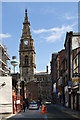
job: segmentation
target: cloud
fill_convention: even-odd
[[[47,36],[45,38],[47,42],[55,42],[57,40],[61,40],[61,39],[65,34],[66,32],[73,31],[73,27],[77,24],[75,22],[74,24],[65,26],[66,25],[62,25],[62,27],[58,28],[60,27],[57,27],[49,29],[43,29],[33,30],[34,33],[39,34],[44,33],[49,33],[45,35]]]
[[[57,29],[54,31],[53,31],[51,35],[46,38],[47,42],[55,42],[56,40],[60,41],[63,36],[64,36],[66,32],[73,31],[73,25],[69,26],[70,25],[66,26],[62,26],[61,28]]]
[[[77,19],[79,17],[77,15],[73,16],[67,13],[64,15],[64,18],[67,20]]]
[[[37,34],[45,32],[49,32],[50,30],[45,29],[41,29],[37,30],[32,29],[33,32]]]
[[[10,38],[11,36],[11,35],[7,33],[5,34],[0,34],[0,39],[5,38]]]
[[[73,16],[66,16],[66,19],[69,20],[76,18]]]

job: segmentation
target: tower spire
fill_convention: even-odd
[[[23,24],[23,28],[22,37],[26,38],[30,38],[31,39],[32,38],[30,30],[30,22],[28,22],[27,9],[25,9],[25,16]]]
[[[27,8],[25,11],[25,21],[26,19],[28,23],[27,11]]]
[[[30,23],[28,21],[27,10],[26,8],[25,10],[25,19],[23,24],[25,24],[25,23],[30,25]]]

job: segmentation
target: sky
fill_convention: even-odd
[[[22,33],[23,25],[25,14],[25,9],[27,8],[28,15],[28,19],[30,23],[30,28],[32,37],[34,40],[34,45],[36,53],[35,59],[36,67],[36,72],[46,71],[46,66],[49,65],[49,71],[50,69],[50,63],[52,55],[52,53],[56,53],[63,49],[66,36],[66,32],[72,31],[74,32],[78,32],[77,27],[78,29],[78,3],[76,2],[3,2],[2,5],[2,32],[0,35],[0,39],[2,39],[2,43],[6,45],[7,45],[7,50],[10,57],[12,61],[12,56],[16,55],[17,57],[17,61],[19,61],[19,49],[20,41]],[[11,71],[13,71],[13,69],[9,62],[9,66],[11,67]],[[17,71],[19,71],[19,66],[17,66]]]

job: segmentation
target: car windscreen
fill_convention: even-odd
[[[36,103],[29,103],[32,104],[38,104]]]

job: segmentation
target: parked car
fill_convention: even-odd
[[[31,102],[29,105],[29,110],[38,110],[39,108],[38,104],[36,103],[38,102]]]
[[[48,100],[44,103],[47,104],[51,104],[51,100]]]

